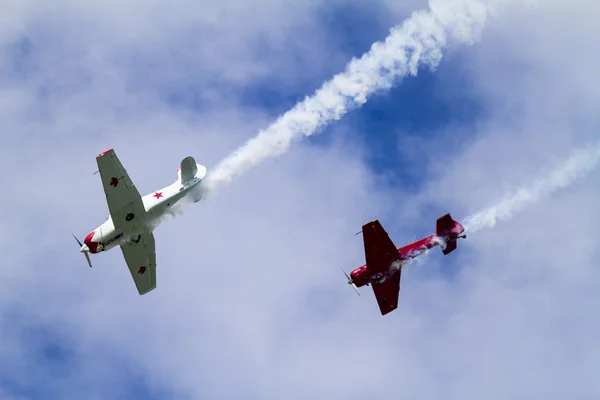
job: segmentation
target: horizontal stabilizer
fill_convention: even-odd
[[[456,249],[457,247],[457,240],[455,239],[451,239],[445,242],[447,247],[441,249],[443,253],[445,255],[446,255],[450,253]]]

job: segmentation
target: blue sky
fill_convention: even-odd
[[[5,257],[0,265],[0,400],[106,398],[155,399],[316,397],[353,399],[422,398],[597,398],[600,388],[591,371],[598,370],[600,326],[594,319],[598,285],[596,231],[600,218],[596,205],[600,189],[595,171],[492,228],[468,237],[450,257],[433,250],[424,263],[411,266],[403,273],[399,309],[381,318],[369,287],[358,298],[341,275],[364,263],[359,226],[378,217],[398,246],[433,232],[436,218],[450,211],[457,220],[484,209],[523,185],[528,186],[566,159],[573,150],[598,139],[600,88],[592,78],[600,62],[593,51],[596,25],[591,1],[578,0],[569,5],[550,0],[528,8],[514,1],[487,22],[474,45],[461,44],[455,31],[438,69],[422,68],[316,135],[294,143],[286,154],[268,159],[157,229],[158,288],[147,296],[138,296],[119,250],[91,257],[95,268],[89,270],[70,233],[82,237],[106,219],[107,210],[94,156],[112,146],[142,193],[173,182],[180,159],[192,155],[209,169],[331,78],[413,12],[428,7],[425,1],[394,2],[334,1],[291,4],[262,0],[251,6],[238,1],[93,3],[65,8],[61,3],[12,2],[0,18],[0,100],[2,184],[10,189],[0,221],[0,248]],[[563,33],[547,28],[562,23]]]

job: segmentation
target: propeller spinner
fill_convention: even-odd
[[[92,267],[91,261],[89,255],[89,250],[88,246],[81,243],[73,233],[73,236],[77,242],[80,246],[80,252],[84,253],[85,256],[87,261],[90,268]]]
[[[343,270],[342,270],[344,274],[348,280],[348,284],[352,285],[352,286],[358,295],[359,297],[360,295],[360,293],[357,287],[354,283],[352,278]]]

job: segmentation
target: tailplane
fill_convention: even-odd
[[[446,255],[450,253],[456,249],[457,247],[457,240],[455,239],[450,239],[445,242],[446,245],[442,249],[443,254]]]
[[[453,251],[457,248],[457,238],[466,238],[464,231],[464,227],[458,222],[452,219],[450,213],[438,218],[436,225],[436,235],[443,240],[442,250],[444,255],[446,255]]]

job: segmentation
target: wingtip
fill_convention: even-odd
[[[103,156],[112,151],[113,151],[113,148],[111,148],[107,150],[99,154],[98,154],[96,158],[99,158]]]
[[[151,292],[155,289],[156,289],[156,285],[151,286],[151,287],[144,290],[140,290],[138,287],[138,292],[140,296],[142,296],[147,294]]]

